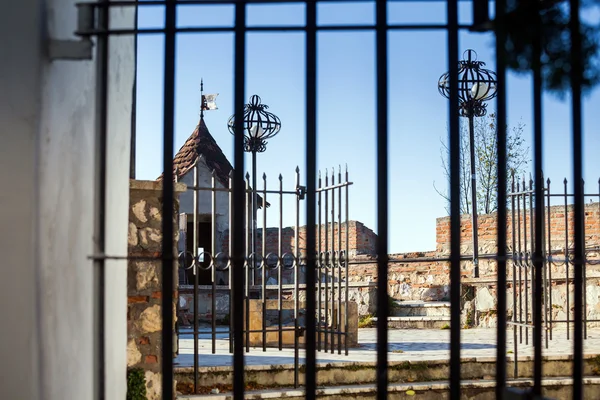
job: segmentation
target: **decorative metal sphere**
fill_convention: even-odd
[[[264,152],[266,149],[266,140],[273,137],[278,134],[281,128],[281,123],[279,118],[271,112],[266,111],[269,107],[265,104],[261,104],[261,98],[257,95],[252,95],[249,103],[244,106],[244,119],[243,123],[244,135],[244,149],[248,152]],[[228,128],[231,134],[235,135],[235,114],[228,119]]]
[[[468,49],[463,55],[463,60],[459,61],[458,80],[459,111],[461,115],[466,117],[471,116],[485,116],[487,104],[483,103],[496,97],[497,79],[495,72],[484,68],[485,63],[477,60],[477,55],[475,51]],[[450,98],[450,73],[448,72],[441,76],[438,82],[438,90],[445,98]]]

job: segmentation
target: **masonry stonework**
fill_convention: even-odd
[[[127,331],[128,336],[127,349],[127,364],[129,368],[142,368],[145,372],[148,400],[161,399],[161,342],[162,320],[161,316],[162,300],[162,263],[160,259],[162,242],[162,183],[153,181],[142,181],[130,180],[130,206],[128,236],[128,257],[139,257],[156,258],[156,260],[137,260],[133,259],[128,262],[128,281],[127,286],[128,296]],[[175,251],[178,232],[177,225],[178,203],[176,199],[174,213],[175,236],[173,242]],[[175,189],[176,198],[186,187],[182,184],[176,184]],[[177,288],[176,286],[172,308],[176,308]],[[173,268],[173,275],[177,277],[177,263]]]
[[[349,221],[348,226],[348,244],[350,256],[362,255],[366,254],[371,255],[375,255],[375,243],[377,236],[374,232],[359,221]],[[316,228],[317,232],[317,248],[319,248],[319,236],[320,238],[320,248],[325,249],[326,242],[328,249],[334,248],[338,252],[341,242],[341,250],[344,251],[346,246],[346,223],[341,223],[341,238],[339,238],[340,232],[340,224],[336,223],[335,224],[321,225],[320,232],[318,227]],[[295,242],[296,236],[294,227],[287,227],[282,229],[282,253],[288,253],[295,254]],[[271,253],[278,254],[279,242],[279,228],[266,228],[266,254]],[[306,226],[301,226],[298,230],[298,246],[301,255],[304,255],[306,247]],[[223,238],[222,247],[224,251],[228,251],[229,245],[229,231],[226,231]],[[257,230],[257,240],[259,251],[262,251],[262,227]]]

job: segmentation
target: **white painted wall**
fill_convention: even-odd
[[[216,218],[217,244],[222,243],[223,233],[229,228],[229,194],[225,191],[218,191],[216,194]],[[206,221],[210,221],[212,213],[212,192],[207,190],[198,191],[198,212],[203,218],[207,218]],[[199,167],[199,187],[212,188],[212,172],[206,164],[203,158],[200,158]],[[192,189],[189,189],[180,195],[180,213],[194,214],[194,209],[193,202],[194,194]],[[194,185],[194,173],[192,169],[184,176],[179,181],[186,184],[189,187]],[[216,185],[219,188],[224,188],[217,178]],[[217,245],[217,253],[222,249]],[[188,217],[188,221],[193,221],[192,217]]]
[[[0,54],[2,58],[0,65],[0,175],[0,315],[2,321],[0,331],[0,399],[39,399],[40,389],[38,361],[39,336],[37,326],[39,315],[37,308],[35,235],[36,195],[36,150],[39,121],[41,42],[41,10],[37,0],[23,0],[4,8],[0,16]]]
[[[2,255],[0,315],[3,319],[0,342],[0,399],[92,399],[94,395],[93,322],[93,266],[88,257],[92,252],[94,189],[95,61],[49,61],[44,50],[46,34],[54,39],[77,39],[72,35],[77,19],[75,0],[21,0],[13,3],[0,15],[0,35],[11,40],[0,40],[0,52],[3,60],[0,64],[0,132],[2,139],[0,150],[0,223],[0,251]],[[111,39],[108,176],[107,219],[107,254],[126,255],[130,115],[133,75],[133,38]],[[121,261],[107,263],[107,398],[120,399],[125,397],[126,339],[126,264]],[[133,26],[133,10],[113,12],[112,18],[122,26]]]

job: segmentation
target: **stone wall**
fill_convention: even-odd
[[[130,202],[128,248],[128,257],[152,257],[158,260],[128,260],[128,294],[127,333],[127,367],[144,368],[147,384],[148,400],[159,399],[161,395],[161,344],[162,276],[161,246],[162,236],[162,186],[161,182],[130,180]],[[173,242],[176,255],[178,202],[176,199],[174,214],[175,236]],[[175,189],[177,195],[186,189],[184,184],[176,184]],[[177,264],[174,262],[173,275],[177,277]],[[173,307],[175,310],[177,296],[176,286]]]
[[[376,234],[362,223],[358,221],[349,221],[348,240],[349,252],[351,256],[367,254],[371,255],[375,255],[375,248]],[[321,225],[320,229],[321,239],[321,248],[325,249],[326,239],[327,235],[328,248],[332,249],[332,234],[336,251],[338,250],[339,244],[338,236],[340,233],[339,223],[331,224],[327,226]],[[287,227],[282,229],[282,253],[288,253],[295,254],[295,227]],[[273,253],[278,254],[279,242],[279,232],[278,228],[266,228],[266,253]],[[306,226],[299,227],[298,244],[300,253],[304,254],[306,247]],[[346,241],[346,223],[341,223],[341,248],[345,251]],[[223,250],[228,252],[229,244],[229,231],[224,234],[222,245]],[[262,251],[262,228],[257,229],[257,240],[259,251]],[[319,244],[319,229],[317,226],[317,247]]]
[[[433,261],[427,260],[436,257],[436,252],[420,253],[407,253],[390,255],[391,261],[388,268],[388,292],[390,296],[398,300],[420,300],[429,301],[446,300],[449,296],[449,266],[448,262]],[[349,275],[350,283],[366,283],[377,282],[377,261],[375,256],[357,256],[351,260]],[[402,262],[402,260],[409,260],[412,262]]]
[[[449,275],[449,262],[435,260],[448,257],[450,253],[450,221],[449,216],[437,219],[436,234],[436,250],[429,252],[394,254],[390,255],[388,282],[388,291],[392,297],[398,300],[414,300],[433,301],[448,300],[450,285]],[[463,293],[463,323],[474,326],[494,326],[496,318],[496,289],[497,265],[494,260],[479,259],[480,278],[472,278],[473,263],[469,259],[461,262]],[[548,307],[553,319],[565,319],[567,310],[573,310],[572,284],[569,285],[570,301],[567,307],[567,285],[565,284],[566,272],[559,260],[564,257],[565,231],[571,248],[573,241],[573,206],[553,206],[545,211],[550,213],[550,242],[554,259],[558,261],[550,267],[553,280],[551,307]],[[371,255],[359,255],[352,258],[349,273],[350,283],[357,285],[377,282],[377,270],[376,257]],[[590,263],[587,267],[586,297],[587,305],[586,315],[588,319],[600,319],[600,265]],[[479,216],[479,255],[496,254],[497,214]],[[585,226],[586,248],[592,248],[600,245],[600,203],[593,203],[585,205]],[[461,251],[463,255],[472,254],[472,228],[470,215],[462,215],[461,220]],[[508,315],[512,315],[513,294],[512,273],[512,262],[508,261],[507,272]],[[512,246],[512,217],[507,218],[508,236],[507,243],[509,252]],[[517,284],[517,304],[520,296],[524,294],[524,269],[522,275],[522,291]],[[589,252],[588,259],[596,259],[600,257],[598,253]],[[529,296],[531,300],[531,276],[528,276]],[[572,266],[568,272],[571,280],[573,276]],[[529,215],[525,220],[529,227]],[[523,316],[525,306],[523,301]]]
[[[572,247],[574,230],[574,208],[572,204],[567,207],[561,206],[553,206],[549,207],[550,221],[550,241],[553,250],[560,250],[564,248],[566,235]],[[491,254],[496,253],[497,214],[478,215],[479,250],[480,254]],[[596,245],[600,243],[600,202],[585,204],[585,235],[587,244]],[[437,218],[436,225],[436,251],[441,254],[449,254],[450,248],[450,217]],[[470,214],[461,215],[461,252],[465,254],[472,254],[472,223]],[[512,218],[510,212],[507,218],[507,247],[512,248]],[[530,226],[530,219],[528,214],[525,218],[525,223]],[[546,207],[545,218],[547,219],[548,211]]]

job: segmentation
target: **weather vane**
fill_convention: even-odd
[[[203,79],[201,79],[201,106],[200,115],[201,119],[203,119],[205,110],[216,110],[218,109],[216,103],[216,98],[218,95],[218,93],[214,94],[206,94],[206,95],[202,92],[204,91],[203,84]]]

